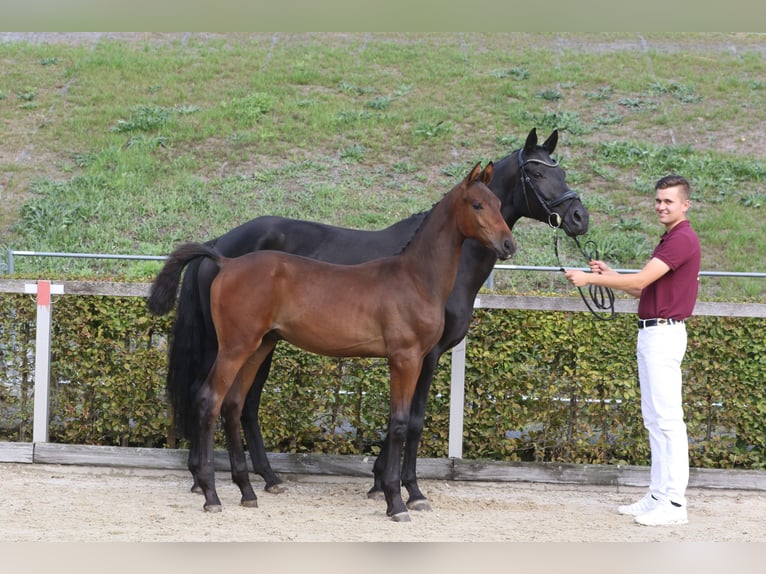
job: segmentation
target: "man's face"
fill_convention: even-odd
[[[656,190],[655,205],[655,210],[661,223],[669,229],[679,222],[685,219],[686,213],[690,205],[690,200],[684,199],[681,186],[674,186],[668,188]]]

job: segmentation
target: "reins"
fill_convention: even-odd
[[[599,320],[610,320],[614,318],[615,312],[614,307],[615,298],[613,290],[611,288],[589,284],[588,291],[590,299],[590,303],[585,296],[581,287],[577,288],[583,301],[590,312]],[[598,249],[594,241],[590,240],[586,241],[585,246],[593,248],[590,252],[586,251],[576,237],[572,237],[578,248],[587,261],[599,258],[599,254]],[[559,255],[558,245],[559,237],[557,233],[559,227],[555,226],[553,235],[554,250],[559,267],[562,272],[566,271],[561,262]],[[606,315],[602,314],[605,310],[609,313]]]
[[[528,210],[531,213],[527,191],[527,186],[532,190],[537,200],[546,212],[549,225],[553,230],[554,249],[557,261],[561,271],[566,272],[559,257],[558,242],[559,238],[557,232],[561,225],[562,219],[561,215],[552,211],[553,208],[568,200],[578,198],[577,192],[570,190],[548,203],[542,196],[538,187],[526,172],[525,166],[530,163],[535,163],[550,167],[558,167],[558,162],[554,160],[551,163],[536,159],[523,160],[523,148],[518,151],[518,158],[522,187]],[[582,288],[578,287],[581,298],[590,312],[600,320],[611,320],[614,316],[614,304],[615,298],[613,290],[607,287],[591,285],[588,288],[590,301],[585,297]],[[587,261],[599,258],[598,249],[594,241],[588,240],[585,245],[593,250],[588,253],[580,243],[576,236],[572,237],[580,251]],[[603,311],[608,311],[608,315],[604,315]]]

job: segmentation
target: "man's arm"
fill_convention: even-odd
[[[582,287],[589,284],[622,290],[635,297],[639,297],[643,289],[667,273],[671,269],[666,263],[655,257],[650,260],[637,274],[619,274],[600,261],[590,261],[591,273],[575,270],[566,271],[565,275],[573,286]]]

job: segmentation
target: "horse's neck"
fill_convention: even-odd
[[[520,181],[520,176],[518,166],[518,151],[514,151],[494,164],[494,175],[489,187],[501,201],[503,215],[509,228],[513,228],[514,224],[526,213],[525,199]]]
[[[454,212],[456,200],[451,193],[438,202],[433,208],[402,255],[413,263],[413,267],[421,276],[422,280],[440,292],[435,294],[446,299],[453,286],[458,269],[462,245],[466,239],[459,230],[455,219]]]
[[[402,235],[411,237],[413,232],[418,229],[429,212],[422,212],[416,213],[402,220],[396,222],[388,227],[381,230],[377,233],[385,233],[391,235],[402,236]]]

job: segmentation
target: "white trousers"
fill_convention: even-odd
[[[642,413],[645,428],[648,430],[651,452],[650,492],[656,499],[686,505],[685,495],[689,476],[688,439],[682,404],[682,380],[681,365],[687,347],[687,333],[684,323],[643,328],[638,331],[637,346],[637,360],[640,385]]]

